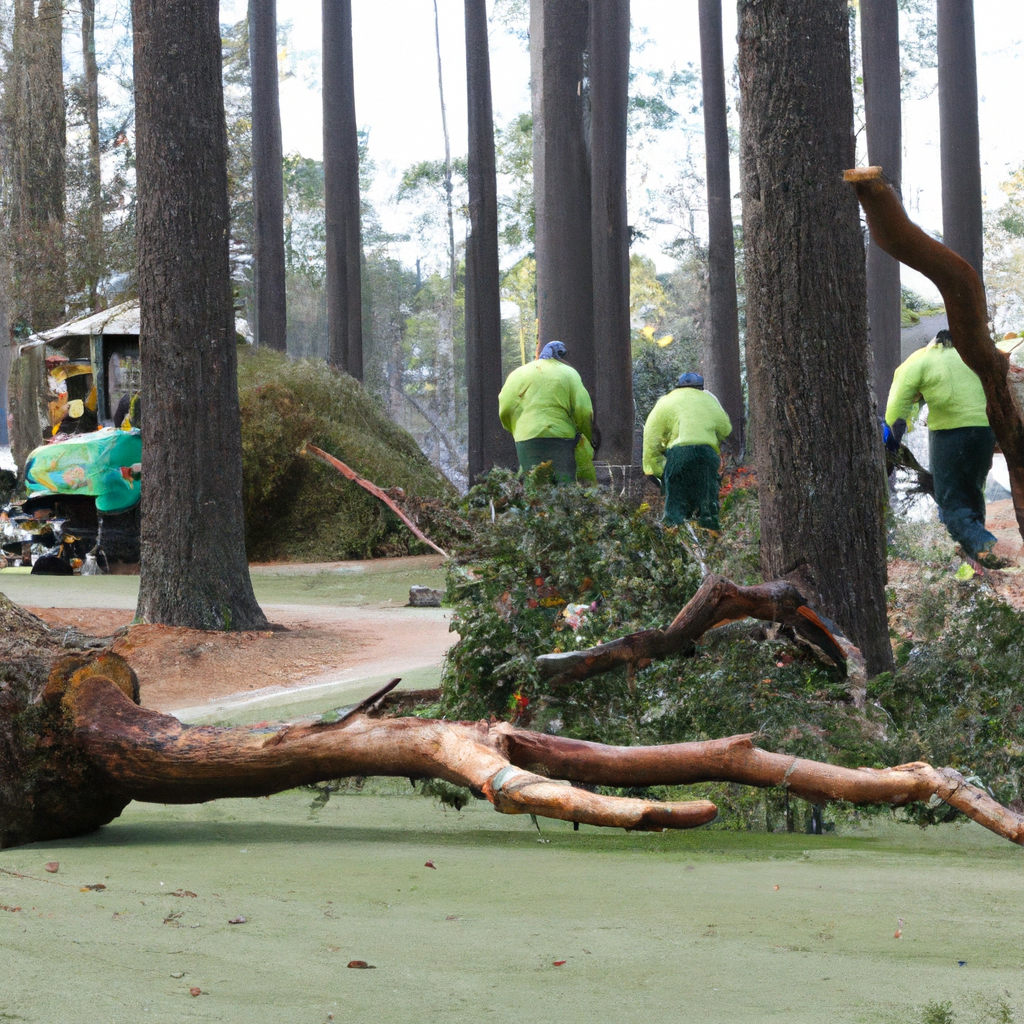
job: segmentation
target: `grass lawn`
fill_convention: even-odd
[[[368,1022],[681,1022],[968,1022],[1024,1020],[1022,852],[970,823],[925,831],[879,818],[839,836],[771,835],[708,830],[665,834],[629,834],[543,821],[540,834],[526,817],[502,817],[480,802],[458,814],[410,793],[404,780],[374,780],[367,792],[333,796],[318,812],[311,809],[311,792],[295,791],[264,800],[229,800],[191,808],[132,804],[120,819],[89,837],[0,852],[0,1021],[136,1024],[141,1021]],[[356,959],[374,964],[375,970],[346,969]],[[59,861],[59,873],[45,873],[47,861]]]

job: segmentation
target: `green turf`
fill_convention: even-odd
[[[927,831],[883,822],[847,835],[818,837],[715,832],[639,835],[543,822],[539,834],[526,817],[503,817],[477,802],[458,815],[408,793],[407,783],[396,779],[369,795],[336,796],[315,813],[308,792],[185,808],[133,804],[118,821],[87,838],[1,852],[0,872],[0,905],[0,929],[4,977],[0,992],[0,1020],[110,1022],[213,1020],[247,1022],[389,1021],[636,1022],[917,1022],[927,1005],[950,1001],[955,1022],[1010,1021],[1023,998],[1021,852],[970,824]],[[352,959],[368,960],[376,970],[347,970]],[[57,875],[43,873],[50,859],[62,864]],[[899,916],[904,918],[902,939],[893,938]],[[79,891],[100,882],[105,891]]]
[[[299,564],[254,566],[251,572],[255,595],[262,605],[344,605],[407,604],[412,585],[428,586],[444,590],[445,570],[436,567],[441,558],[432,555],[400,559],[383,559],[376,562],[349,562],[330,567]],[[0,572],[0,591],[18,604],[36,607],[92,607],[134,609],[137,603],[139,576],[50,577]]]

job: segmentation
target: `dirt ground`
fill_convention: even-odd
[[[270,566],[254,568],[254,585],[273,630],[221,633],[155,625],[131,625],[134,611],[126,607],[48,607],[33,603],[25,606],[52,627],[71,628],[94,637],[116,636],[113,649],[126,658],[140,678],[142,704],[164,712],[281,687],[296,689],[325,682],[342,674],[349,678],[404,674],[411,669],[440,664],[456,635],[449,632],[450,610],[404,607],[410,579],[432,586],[442,586],[438,556],[310,566]]]

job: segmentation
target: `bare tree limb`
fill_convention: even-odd
[[[132,799],[185,804],[226,797],[259,796],[350,774],[444,779],[485,797],[502,813],[528,813],[570,821],[643,830],[696,827],[713,819],[718,811],[708,800],[669,802],[611,797],[583,789],[571,783],[612,786],[678,785],[717,780],[762,787],[780,786],[816,804],[834,800],[902,806],[913,801],[944,801],[1004,838],[1024,845],[1024,817],[1004,807],[952,769],[937,769],[920,762],[879,770],[845,768],[757,749],[750,734],[703,742],[632,748],[610,746],[520,730],[506,723],[458,722],[413,718],[375,719],[361,713],[337,722],[225,728],[183,725],[176,718],[138,707],[138,679],[122,658],[109,654],[98,658],[66,657],[54,663],[45,686],[37,690],[37,667],[16,685],[0,690],[0,846],[78,835],[111,821]]]
[[[748,587],[739,586],[720,576],[709,575],[695,594],[666,630],[648,629],[588,649],[539,656],[535,661],[542,677],[552,678],[552,686],[558,686],[607,672],[620,665],[633,664],[686,651],[709,630],[746,617],[786,624],[819,649],[845,672],[851,657],[855,662],[861,654],[845,637],[839,638],[835,626],[828,626],[809,606],[798,589],[784,580]]]
[[[449,554],[428,538],[399,508],[387,493],[375,484],[362,477],[342,461],[311,444],[307,444],[304,449],[317,458],[336,469],[344,476],[355,483],[387,505],[402,521],[416,537],[447,559]]]

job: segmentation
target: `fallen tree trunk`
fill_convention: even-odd
[[[1012,842],[1024,843],[1024,820],[954,772],[917,763],[881,770],[847,769],[757,749],[749,735],[711,741],[636,748],[614,747],[531,732],[504,723],[452,722],[414,718],[377,719],[358,711],[336,722],[225,728],[184,725],[176,719],[138,706],[138,680],[126,662],[115,655],[58,657],[53,648],[18,662],[0,688],[0,847],[71,837],[109,823],[132,799],[188,804],[224,797],[261,796],[297,786],[354,774],[446,779],[487,799],[502,813],[527,813],[577,822],[642,830],[695,827],[713,819],[718,810],[707,800],[672,802],[610,797],[579,788],[572,783],[621,787],[726,780],[756,786],[781,786],[817,804],[830,800],[901,805],[920,800],[941,799]]]
[[[1008,357],[995,346],[989,331],[989,319],[984,287],[977,273],[969,263],[909,220],[898,195],[885,178],[881,166],[846,170],[844,179],[852,184],[866,215],[872,238],[885,252],[928,277],[942,293],[954,345],[966,364],[980,377],[986,396],[988,418],[1009,470],[1012,500],[1019,530],[1024,539],[1024,415],[1016,406],[1008,379],[1010,364]]]
[[[846,671],[851,660],[863,670],[863,659],[858,650],[831,623],[827,625],[810,607],[801,592],[790,582],[779,580],[755,586],[739,586],[724,577],[709,575],[695,594],[667,628],[640,631],[587,649],[542,655],[535,659],[540,675],[551,679],[551,686],[563,685],[607,672],[621,665],[641,666],[653,659],[685,652],[710,629],[749,617],[790,626],[799,635],[819,649],[838,667]]]

